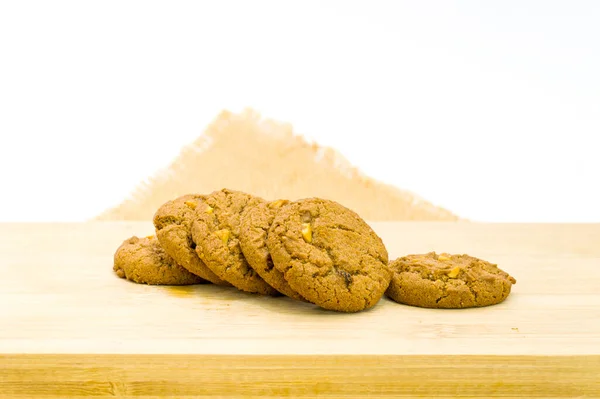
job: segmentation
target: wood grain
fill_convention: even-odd
[[[112,255],[122,240],[134,234],[145,235],[153,232],[151,223],[98,222],[83,224],[0,224],[0,398],[19,397],[73,398],[93,396],[144,398],[161,397],[311,397],[317,395],[348,398],[369,394],[379,397],[600,397],[600,225],[528,225],[420,222],[371,224],[385,241],[391,256],[431,251],[465,252],[496,263],[518,279],[512,294],[504,303],[493,307],[462,310],[433,310],[403,306],[384,299],[372,310],[356,314],[338,314],[284,298],[265,298],[211,285],[187,287],[155,287],[138,285],[116,278],[112,272]]]

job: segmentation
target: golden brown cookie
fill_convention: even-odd
[[[398,303],[427,308],[463,308],[487,306],[497,304],[505,300],[510,293],[512,285],[516,283],[515,279],[500,269],[495,264],[467,255],[452,255],[444,253],[438,255],[434,251],[426,254],[410,255],[402,257],[390,262],[390,268],[394,274],[386,295]]]
[[[195,244],[192,239],[190,231],[195,212],[196,207],[203,204],[204,196],[195,194],[188,194],[167,202],[158,209],[153,218],[153,222],[155,227],[158,240],[165,251],[178,263],[192,273],[197,275],[215,284],[229,286],[231,285],[220,278],[210,270],[198,256],[195,251]]]
[[[268,295],[279,295],[281,294],[268,284],[250,267],[242,253],[239,240],[241,214],[247,206],[252,206],[264,200],[245,193],[226,189],[222,189],[206,196],[204,204],[196,209],[195,218],[191,228],[192,238],[196,245],[196,252],[205,263],[217,276],[243,291]]]
[[[311,198],[294,202],[281,209],[275,217],[268,233],[267,245],[276,268],[283,273],[290,287],[309,301],[327,309],[346,312],[355,312],[370,308],[378,302],[389,285],[391,274],[388,268],[388,253],[380,237],[356,213],[333,201],[315,198]]]
[[[140,238],[133,236],[122,243],[115,253],[113,269],[118,277],[126,279],[138,283],[153,285],[187,285],[205,283],[206,281],[188,271],[184,268],[180,266],[163,250],[155,236]]]
[[[274,267],[266,242],[268,230],[278,210],[290,201],[285,200],[280,200],[269,202],[261,202],[253,206],[248,206],[241,215],[240,238],[240,245],[244,256],[250,266],[270,285],[283,294],[287,296],[298,300],[305,301],[303,297],[291,288],[285,279],[283,273]]]

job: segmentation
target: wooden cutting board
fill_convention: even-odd
[[[112,271],[113,252],[127,236],[152,234],[151,223],[98,222],[83,224],[0,224],[0,397],[82,398],[89,396],[116,396],[130,398],[187,397],[310,397],[319,394],[329,397],[354,398],[368,393],[376,397],[495,397],[600,397],[600,225],[533,225],[417,222],[372,224],[387,245],[391,257],[434,250],[474,255],[498,264],[518,280],[508,301],[494,307],[460,310],[433,310],[404,306],[384,299],[372,310],[356,314],[338,314],[284,298],[261,297],[210,285],[174,288],[137,285],[117,278]]]

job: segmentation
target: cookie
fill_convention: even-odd
[[[220,278],[210,270],[198,256],[195,251],[196,246],[192,239],[190,231],[196,208],[203,203],[204,195],[188,194],[167,202],[158,209],[153,218],[157,238],[164,250],[168,254],[179,264],[192,273],[201,277],[206,280],[218,285],[230,286],[230,284]]]
[[[246,207],[241,216],[240,235],[240,244],[242,252],[249,265],[271,286],[283,294],[287,296],[298,300],[305,301],[303,297],[291,288],[285,279],[283,273],[274,267],[266,242],[268,230],[271,225],[278,210],[290,201],[284,200],[279,200],[271,202],[261,202],[253,206]]]
[[[174,259],[167,254],[160,245],[155,236],[140,238],[133,236],[122,243],[115,253],[113,269],[119,278],[123,278],[138,283],[153,285],[187,285],[204,283],[206,281],[188,271],[176,263]]]
[[[192,238],[196,245],[196,252],[209,268],[220,278],[230,283],[237,288],[243,291],[268,295],[277,295],[281,294],[263,280],[260,276],[247,262],[241,250],[239,239],[241,214],[247,206],[252,206],[265,200],[245,193],[226,189],[222,189],[206,196],[204,203],[196,209],[195,218],[191,228]]]
[[[280,210],[275,217],[267,235],[267,246],[276,269],[282,272],[290,287],[309,301],[325,309],[347,312],[356,312],[373,307],[383,295],[389,284],[391,276],[388,266],[388,253],[382,241],[366,222],[351,210],[333,201],[315,198],[310,198],[291,203]]]
[[[388,289],[386,295],[396,302],[409,305],[428,308],[463,308],[487,306],[497,304],[505,300],[510,293],[512,285],[516,283],[515,279],[500,269],[494,264],[465,254],[461,255],[438,254],[431,252],[426,254],[410,255],[399,258],[391,262],[389,266],[393,273],[392,280]]]

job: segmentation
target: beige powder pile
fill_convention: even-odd
[[[337,201],[359,213],[363,218],[372,221],[407,220],[458,220],[457,216],[446,210],[436,207],[412,194],[384,184],[363,175],[334,150],[309,143],[293,133],[291,126],[262,118],[250,109],[240,114],[222,112],[203,134],[193,143],[185,148],[169,167],[136,189],[133,194],[119,205],[104,212],[95,219],[100,220],[150,220],[157,208],[170,199],[189,193],[207,194],[215,190],[226,188],[244,191],[268,199],[296,199],[316,196]]]

